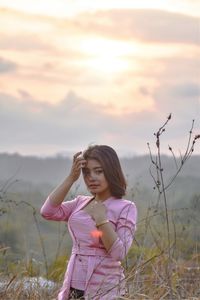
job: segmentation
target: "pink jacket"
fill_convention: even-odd
[[[48,197],[41,209],[41,213],[44,218],[50,220],[64,221],[68,222],[68,228],[73,242],[72,253],[67,268],[62,288],[58,296],[58,300],[67,300],[69,296],[70,285],[72,278],[75,274],[78,278],[80,272],[74,267],[77,258],[83,256],[87,256],[88,262],[86,275],[85,294],[85,299],[100,300],[112,300],[125,293],[125,286],[123,269],[121,265],[121,262],[126,255],[132,243],[136,225],[137,211],[134,203],[130,201],[122,199],[118,199],[111,197],[104,201],[107,211],[107,217],[118,235],[118,239],[114,243],[108,253],[97,235],[90,234],[97,229],[94,221],[86,212],[81,209],[91,200],[91,196],[78,196],[74,200],[65,202],[58,206],[52,206]],[[81,213],[83,218],[81,220]]]

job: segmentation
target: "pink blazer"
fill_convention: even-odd
[[[104,201],[107,211],[107,217],[116,232],[118,237],[108,252],[106,251],[100,238],[92,234],[96,228],[94,220],[84,211],[81,209],[90,201],[92,197],[79,195],[73,200],[64,202],[58,206],[53,206],[48,197],[41,209],[41,215],[46,219],[51,220],[64,221],[68,222],[68,226],[69,232],[72,238],[73,244],[71,256],[69,260],[64,280],[63,285],[58,296],[58,300],[67,300],[69,296],[70,285],[73,272],[76,272],[77,276],[79,276],[79,271],[74,268],[77,257],[82,255],[87,256],[88,262],[86,276],[85,295],[85,299],[102,300],[110,300],[115,299],[119,296],[124,295],[125,291],[125,287],[124,274],[121,262],[126,255],[132,243],[134,233],[136,228],[137,210],[135,204],[128,200],[111,197]],[[81,220],[81,213],[84,218]]]

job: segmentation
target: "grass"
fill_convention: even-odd
[[[149,250],[150,253],[146,253],[140,261],[139,264],[136,264],[137,258],[136,248],[134,245],[130,251],[128,257],[130,261],[129,267],[126,271],[126,283],[128,291],[127,295],[121,299],[143,300],[152,299],[150,300],[173,299],[180,299],[195,300],[200,299],[200,266],[199,261],[200,255],[195,255],[189,260],[173,261],[172,271],[170,275],[171,279],[173,293],[173,297],[171,297],[171,286],[168,285],[168,281],[166,269],[168,262],[167,252],[157,253],[159,252]],[[25,276],[29,274],[22,273],[20,274],[15,270],[8,275],[1,273],[0,276],[0,299],[9,300],[24,300],[28,299],[33,300],[51,300],[56,299],[60,286],[61,287],[63,278],[59,278],[58,282],[46,281],[42,285],[40,275],[32,277]],[[54,264],[55,270],[56,273],[56,264]],[[132,258],[134,254],[136,257]]]

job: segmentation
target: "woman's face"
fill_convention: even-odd
[[[101,200],[104,200],[111,196],[108,183],[105,177],[103,169],[98,161],[94,159],[88,159],[84,168],[83,169],[83,175],[85,183],[90,192],[94,195]]]

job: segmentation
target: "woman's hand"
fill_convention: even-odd
[[[93,200],[93,202],[90,206],[87,211],[90,216],[92,217],[96,224],[98,224],[107,219],[106,211],[106,207],[105,206],[102,202]]]
[[[61,204],[64,200],[74,182],[79,178],[81,172],[81,168],[85,166],[86,162],[86,160],[82,157],[80,157],[80,156],[82,152],[79,152],[75,154],[73,158],[73,162],[69,176],[66,177],[63,182],[56,187],[49,196],[50,202],[53,204],[51,205],[57,206]]]
[[[80,156],[82,152],[80,151],[75,154],[73,158],[73,162],[69,176],[72,180],[74,182],[78,179],[81,173],[81,169],[85,166],[86,162],[86,160],[82,157]]]

